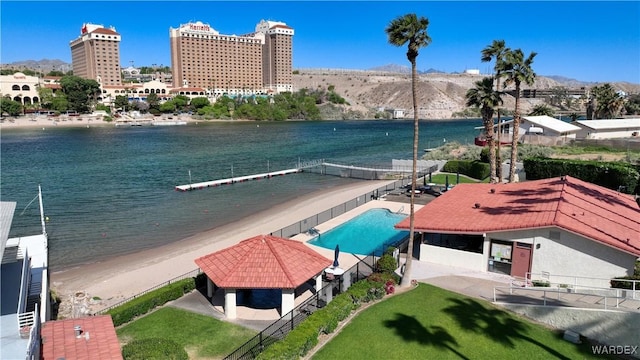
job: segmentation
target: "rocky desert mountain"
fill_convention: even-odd
[[[369,118],[381,108],[405,109],[405,118],[413,118],[411,92],[411,76],[407,73],[398,72],[319,69],[296,70],[293,76],[294,90],[328,88],[332,85],[335,92],[345,98],[349,104],[344,110],[358,112]],[[447,74],[434,72],[420,73],[417,89],[419,108],[419,117],[423,119],[449,119],[455,113],[465,110],[465,95],[468,89],[472,88],[475,82],[489,75],[459,74]],[[534,86],[523,86],[522,89],[551,89],[555,87],[563,87],[571,89],[583,87],[588,88],[599,84],[593,83],[581,83],[574,80],[571,86],[548,77],[537,76]],[[546,101],[542,98],[521,98],[522,112],[526,113],[536,105]],[[640,93],[640,84],[612,83],[614,87],[628,93]],[[504,108],[513,109],[516,99],[511,96],[504,96]]]

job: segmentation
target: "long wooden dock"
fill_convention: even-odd
[[[178,191],[186,191],[200,189],[222,185],[232,184],[234,183],[267,178],[302,172],[302,169],[297,168],[295,169],[290,169],[272,172],[250,175],[229,178],[196,183],[184,185],[179,185],[174,188]]]

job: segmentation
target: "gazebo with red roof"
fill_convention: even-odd
[[[321,285],[321,274],[333,262],[298,241],[281,238],[268,235],[259,235],[243,241],[233,246],[196,259],[195,262],[209,278],[207,293],[210,298],[213,294],[213,284],[225,290],[225,315],[229,318],[236,318],[236,289],[282,289],[282,297],[281,314],[285,314],[294,309],[295,289],[309,280],[315,278],[317,290]]]
[[[505,184],[460,184],[415,212],[415,231],[421,233],[420,260],[481,271],[501,272],[516,277],[525,277],[528,273],[560,275],[592,278],[590,286],[609,287],[608,279],[632,274],[635,262],[640,255],[640,209],[633,196],[609,189],[569,176]],[[399,229],[409,229],[409,222],[408,218],[395,225]]]

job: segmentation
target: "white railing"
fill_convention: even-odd
[[[30,326],[29,337],[29,343],[26,355],[26,359],[40,359],[40,332],[41,322],[39,318],[36,314],[38,313],[38,306],[36,303],[35,311],[33,312],[34,316],[34,323]]]
[[[547,272],[536,273],[528,272],[527,271],[524,286],[532,286],[535,281],[547,282],[548,287],[569,288],[575,291],[579,289],[603,289],[601,290],[612,289],[621,290],[625,292],[619,292],[625,297],[629,297],[633,299],[640,299],[640,280],[614,279],[563,275],[551,274]],[[611,288],[611,280],[626,283],[631,283],[631,289]]]
[[[31,328],[34,324],[36,320],[34,319],[38,318],[37,314],[33,311],[31,312],[19,313],[17,314],[18,324],[18,330],[22,332],[24,328]]]
[[[30,273],[31,269],[30,260],[27,249],[25,249],[25,256],[23,260],[21,275],[20,293],[19,295],[18,306],[17,310],[19,313],[24,311],[26,308],[26,303],[28,295],[28,292],[30,284]]]
[[[600,300],[593,302],[594,306],[602,301],[605,311],[615,303],[615,308],[619,308],[620,299],[625,299],[621,292],[625,289],[609,289],[593,288],[593,292],[577,291],[570,289],[561,288],[541,287],[498,286],[493,288],[493,301],[498,303],[498,293],[504,290],[503,295],[516,295],[515,292],[525,292],[526,296],[540,296],[542,293],[542,306],[549,306],[578,307],[574,301],[568,300],[567,304],[558,302],[561,300],[561,294],[565,294],[576,295],[582,297],[582,302],[586,304],[583,298],[595,298]],[[554,300],[558,303],[549,304],[547,303]],[[510,301],[516,303],[519,301]],[[587,306],[579,306],[582,307],[589,307]]]

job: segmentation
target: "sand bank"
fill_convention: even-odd
[[[99,297],[101,302],[92,306],[90,310],[95,311],[119,302],[154,286],[196,269],[195,258],[220,250],[257,235],[270,233],[379,188],[393,181],[364,181],[359,183],[341,186],[329,191],[318,191],[234,222],[164,246],[73,268],[57,272],[51,274],[51,286],[62,299],[61,314],[64,314],[65,302],[70,302],[74,293],[82,292],[88,297]]]

